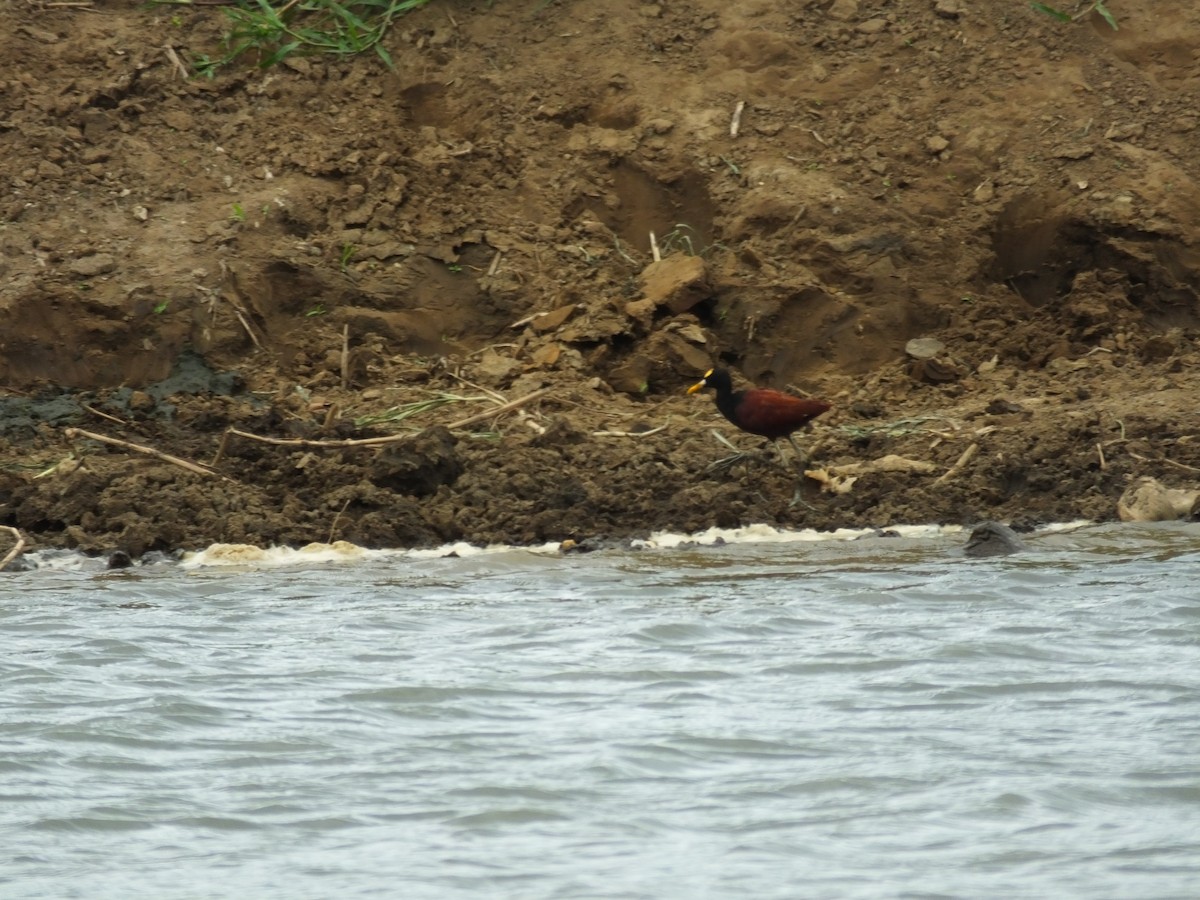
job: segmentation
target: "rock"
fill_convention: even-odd
[[[962,368],[948,359],[938,359],[918,359],[913,361],[909,368],[909,375],[915,381],[931,384],[941,384],[956,381],[966,374]]]
[[[569,418],[560,415],[553,418],[544,432],[531,439],[531,446],[564,446],[581,444],[590,440],[590,434]]]
[[[913,339],[907,342],[905,349],[907,355],[915,359],[932,359],[945,350],[945,344],[936,338],[928,337]]]
[[[830,18],[839,21],[850,21],[857,17],[859,10],[859,0],[835,0],[827,13]]]
[[[1003,415],[1024,412],[1024,408],[1019,404],[1003,398],[993,398],[985,408],[985,412],[990,415]]]
[[[72,274],[81,277],[92,277],[113,272],[116,268],[115,258],[108,254],[99,253],[82,257],[71,262],[68,267],[68,271]]]
[[[185,110],[178,109],[164,112],[163,119],[166,125],[171,128],[178,131],[191,131],[194,127],[194,118],[190,113]]]
[[[109,558],[107,562],[106,568],[110,570],[129,568],[133,565],[133,561],[129,553],[123,550],[116,550]]]
[[[675,254],[647,266],[641,275],[643,298],[659,306],[666,305],[675,314],[686,312],[710,295],[706,264],[701,257]]]
[[[932,155],[937,155],[949,148],[950,144],[949,140],[939,134],[926,139],[925,146],[928,152]]]
[[[440,486],[453,484],[463,471],[463,465],[456,452],[456,438],[443,426],[434,426],[405,441],[387,445],[371,463],[368,472],[369,481],[380,487],[404,494],[426,496],[436,493]]]
[[[1062,159],[1079,160],[1091,157],[1094,153],[1094,147],[1087,145],[1069,145],[1057,148],[1051,152],[1054,157]]]
[[[936,0],[934,7],[934,11],[937,16],[948,19],[958,19],[964,12],[959,0]]]
[[[863,34],[879,34],[886,30],[888,26],[887,20],[879,18],[873,18],[863,22],[856,26],[856,31]]]
[[[562,346],[554,341],[539,348],[530,354],[530,364],[535,367],[546,368],[553,367],[558,361],[562,354]]]
[[[576,310],[576,304],[569,304],[537,316],[532,319],[529,323],[530,328],[539,333],[546,333],[556,330],[564,324]]]
[[[1168,488],[1152,477],[1140,477],[1118,499],[1117,509],[1119,518],[1127,522],[1167,521],[1176,520],[1192,515],[1196,505],[1200,500],[1200,490],[1185,490]]]
[[[972,558],[982,558],[1014,554],[1025,550],[1026,546],[1012,529],[1002,524],[989,521],[976,526],[972,531],[964,548],[965,555]]]
[[[649,377],[653,364],[651,360],[645,356],[637,355],[623,361],[607,374],[606,380],[613,390],[623,393],[635,395],[645,394],[649,389]]]
[[[497,382],[502,381],[514,372],[520,365],[516,360],[499,354],[491,349],[482,354],[476,365],[476,376],[484,381]]]
[[[1142,136],[1145,132],[1144,126],[1140,124],[1127,123],[1119,125],[1115,124],[1109,127],[1106,131],[1104,137],[1109,140],[1125,141]]]

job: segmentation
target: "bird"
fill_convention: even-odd
[[[795,449],[799,460],[806,460],[806,456],[794,439],[792,434],[831,408],[830,404],[820,400],[802,398],[772,389],[758,388],[735,391],[729,371],[714,367],[708,371],[699,382],[690,387],[686,393],[693,394],[710,387],[716,391],[716,406],[726,419],[742,431],[764,437],[773,442],[785,436]]]

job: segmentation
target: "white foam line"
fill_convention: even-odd
[[[832,531],[818,531],[814,529],[790,530],[762,524],[726,529],[714,527],[694,534],[685,534],[670,532],[656,532],[640,545],[652,548],[671,549],[686,544],[710,545],[720,543],[788,543],[838,541],[848,541],[880,534],[879,530],[868,528],[855,529],[843,528]],[[964,529],[960,526],[915,525],[898,525],[881,530],[904,537],[919,538],[958,534]]]
[[[297,549],[285,547],[261,547],[245,544],[214,544],[204,550],[184,553],[180,565],[187,570],[212,567],[265,569],[318,564],[350,563],[372,559],[395,558],[421,560],[450,557],[464,558],[501,553],[527,553],[539,555],[556,555],[561,548],[557,542],[533,546],[493,545],[482,547],[464,542],[457,542],[426,549],[371,550],[345,541],[331,543],[312,543]],[[830,531],[780,529],[765,523],[734,528],[710,528],[697,533],[655,532],[647,538],[628,541],[624,546],[641,550],[669,550],[691,545],[706,546],[725,544],[834,542],[871,537],[884,533],[917,539],[962,535],[967,529],[956,525],[895,525],[883,529],[861,528],[843,528]],[[70,570],[82,568],[90,560],[81,555],[55,553],[39,558],[39,554],[30,555],[37,568]],[[1070,532],[1094,524],[1086,519],[1050,524],[1038,529],[1038,534],[1058,534]]]

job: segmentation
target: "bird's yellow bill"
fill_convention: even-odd
[[[714,370],[710,369],[701,381],[690,387],[687,391],[688,395],[693,394],[703,389],[707,386],[707,378],[711,376]]]

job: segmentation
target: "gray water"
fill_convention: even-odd
[[[558,557],[519,552],[430,560],[397,557],[269,570],[32,571],[0,577],[0,898],[786,898],[997,897],[1196,898],[1200,885],[1200,527],[1105,527],[1033,539],[1030,553],[997,560],[963,560],[950,550],[962,538],[723,547]]]

